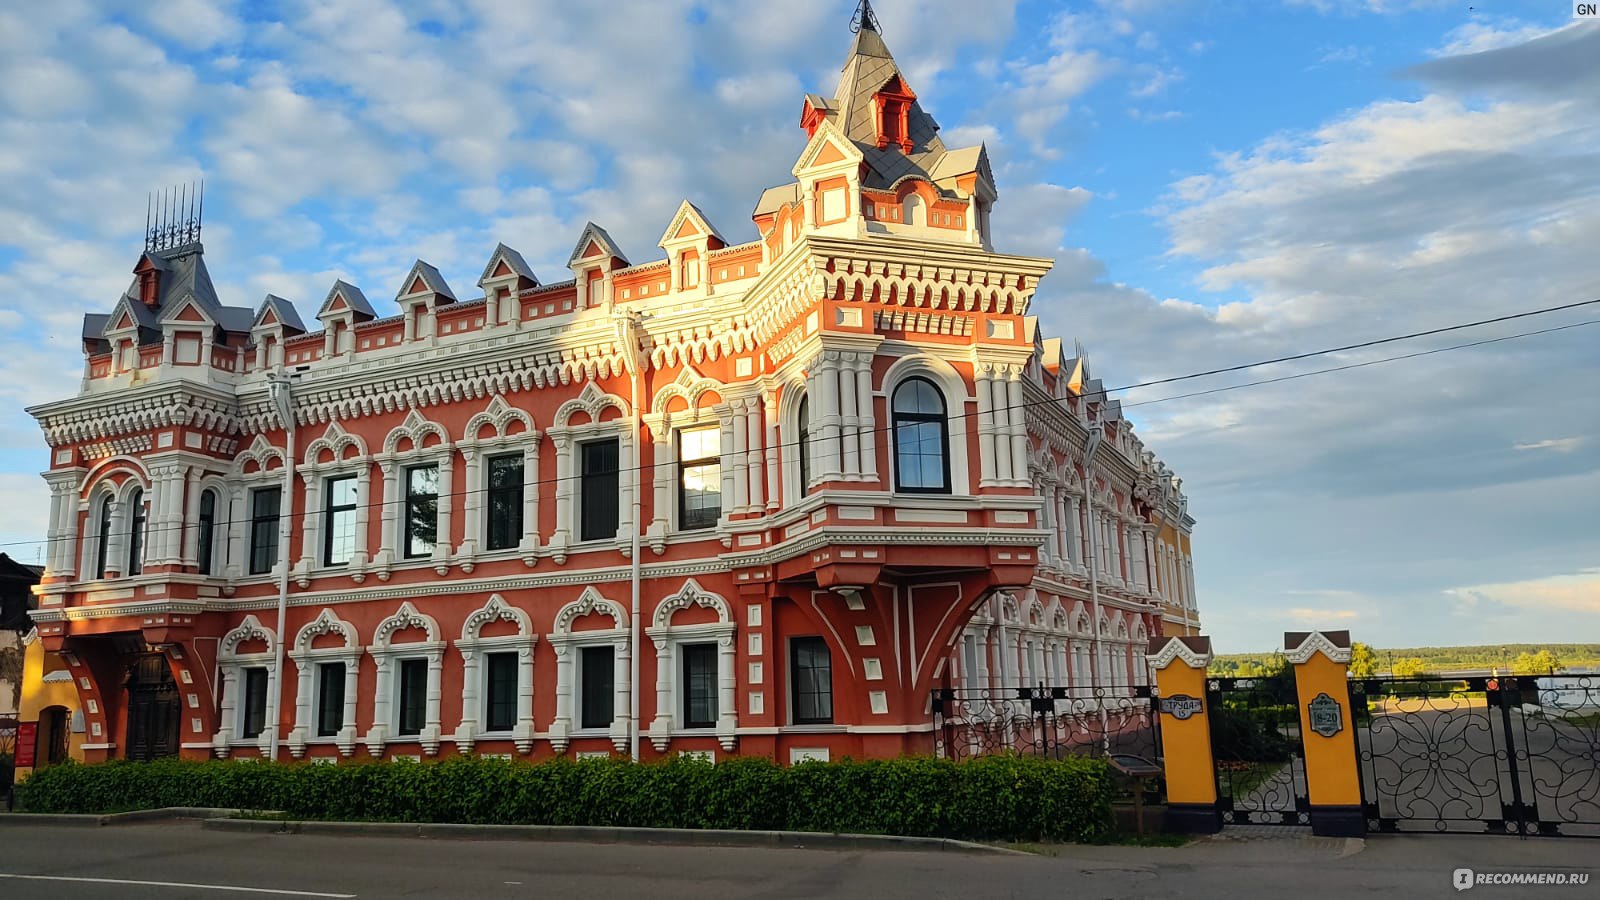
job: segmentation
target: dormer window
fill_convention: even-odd
[[[893,144],[909,155],[912,149],[912,142],[909,132],[909,110],[916,97],[904,83],[900,76],[895,75],[874,96],[877,115],[877,145],[881,150]]]

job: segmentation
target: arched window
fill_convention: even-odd
[[[129,527],[128,542],[128,556],[125,574],[130,575],[142,574],[143,539],[146,517],[144,505],[144,493],[142,489],[135,489],[128,501],[130,505],[128,516]]]
[[[892,400],[893,431],[896,457],[895,484],[897,490],[908,492],[935,493],[950,493],[949,439],[946,424],[947,415],[944,398],[932,382],[920,377],[912,377],[904,381],[895,389]]]
[[[103,579],[106,575],[109,557],[108,553],[113,517],[113,500],[111,496],[105,496],[101,501],[98,508],[97,535],[96,540],[96,578]]]
[[[923,226],[927,224],[924,204],[921,197],[913,192],[905,198],[902,204],[902,220],[905,224]]]
[[[199,574],[213,574],[213,557],[214,535],[216,520],[217,496],[216,491],[208,489],[201,493],[198,524],[197,561]]]
[[[802,396],[796,414],[797,426],[796,457],[798,461],[799,481],[799,492],[802,497],[807,493],[811,474],[811,457],[808,398]]]

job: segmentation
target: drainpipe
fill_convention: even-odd
[[[641,750],[640,705],[642,639],[641,594],[642,463],[644,448],[640,407],[642,371],[640,356],[640,331],[643,315],[637,311],[629,310],[617,313],[618,336],[624,348],[624,359],[630,373],[630,393],[631,423],[634,446],[631,486],[632,521],[630,539],[630,656],[629,735],[630,757],[634,762],[639,762]]]
[[[286,431],[286,451],[280,508],[280,527],[278,557],[279,570],[275,641],[274,689],[270,696],[271,709],[268,721],[269,735],[269,759],[276,761],[279,746],[282,698],[284,685],[286,611],[288,592],[296,448],[296,424],[293,405],[293,384],[301,375],[303,368],[287,372],[281,371],[268,374],[269,396]]]
[[[1094,456],[1104,441],[1103,427],[1097,422],[1091,422],[1086,443],[1084,475],[1084,491],[1086,506],[1086,526],[1089,539],[1089,568],[1091,599],[1093,612],[1092,633],[1092,643],[1094,658],[1091,668],[1091,683],[1095,691],[1101,721],[1103,749],[1109,754],[1108,717],[1101,691],[1102,687],[1100,673],[1105,662],[1100,631],[1101,609],[1098,586],[1098,564],[1097,527],[1095,522],[1092,487],[1092,472]]]

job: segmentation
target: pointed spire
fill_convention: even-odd
[[[881,34],[879,23],[871,7],[870,0],[860,0],[851,22],[851,33],[858,33],[863,30]]]

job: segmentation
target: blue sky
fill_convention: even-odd
[[[497,240],[521,249],[539,273],[552,280],[586,218],[606,226],[635,261],[645,260],[681,198],[693,199],[731,239],[754,237],[748,215],[761,188],[783,182],[804,141],[797,124],[802,92],[834,89],[854,4],[617,0],[593,6],[547,0],[92,3],[63,0],[0,16],[12,50],[0,63],[0,279],[0,488],[14,513],[0,527],[4,549],[31,560],[44,531],[46,449],[22,406],[72,394],[82,369],[76,338],[81,312],[109,310],[138,255],[146,191],[205,176],[207,261],[227,303],[255,306],[268,291],[292,298],[308,318],[336,276],[352,279],[382,308],[417,256],[436,264],[459,292],[468,291]],[[1600,27],[1572,23],[1567,1],[1468,4],[1427,0],[1079,0],[1073,3],[883,0],[875,4],[886,40],[951,146],[987,141],[1002,194],[994,215],[999,248],[1058,259],[1034,305],[1049,333],[1082,340],[1107,384],[1122,384],[1599,296]],[[1147,443],[1182,474],[1195,517],[1201,611],[1221,649],[1270,649],[1285,630],[1346,627],[1377,645],[1600,638],[1600,391],[1599,325],[1334,375],[1156,404],[1175,389],[1134,391],[1123,399]],[[1600,317],[1582,310],[1473,332],[1487,338]],[[1201,389],[1317,367],[1309,362],[1196,383]],[[1341,364],[1384,354],[1341,354]]]

